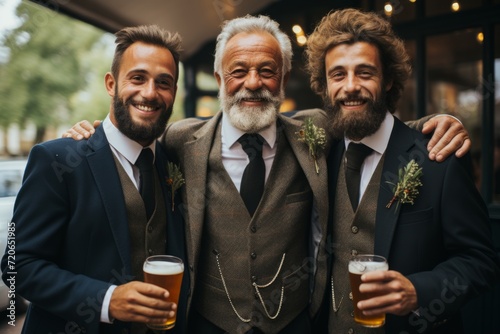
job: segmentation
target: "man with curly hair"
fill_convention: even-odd
[[[332,146],[328,159],[330,211],[329,224],[333,248],[331,254],[329,273],[330,288],[326,290],[323,306],[328,316],[323,324],[323,330],[332,333],[463,333],[459,310],[468,300],[491,287],[500,277],[499,261],[492,244],[488,211],[472,180],[470,168],[470,157],[460,158],[453,156],[438,164],[427,157],[427,141],[422,134],[407,127],[393,115],[411,69],[403,42],[393,33],[390,23],[375,13],[364,13],[352,8],[333,12],[324,17],[308,40],[307,58],[312,90],[323,97],[329,122],[328,130],[338,139]],[[377,328],[365,328],[354,321],[348,272],[348,260],[355,254],[378,254],[388,259],[390,270],[365,273],[358,291],[377,295],[356,304],[365,316],[387,314],[385,326]],[[413,160],[424,174],[404,191],[413,195],[410,199],[395,191],[395,186],[408,176],[397,172]],[[368,153],[361,166],[360,184],[350,191],[349,169],[353,147],[363,147]]]

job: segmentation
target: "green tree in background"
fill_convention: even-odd
[[[71,97],[88,84],[91,64],[82,61],[97,42],[102,40],[103,32],[53,11],[41,7],[31,2],[22,1],[15,12],[22,20],[22,24],[17,28],[9,32],[1,41],[1,46],[10,50],[7,62],[0,65],[0,125],[4,129],[14,122],[23,126],[29,121],[36,125],[36,135],[35,142],[42,142],[47,127],[67,123],[72,120],[71,116],[72,110]]]

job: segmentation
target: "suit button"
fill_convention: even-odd
[[[349,334],[354,334],[354,330],[351,328],[349,328],[347,332]]]
[[[358,255],[358,251],[356,250],[351,250],[351,255],[354,256]]]
[[[349,292],[349,299],[352,300],[353,300],[353,297],[352,292]]]
[[[149,255],[153,255],[154,253],[152,249],[148,249],[148,251]]]
[[[148,226],[148,232],[152,232],[153,231],[153,227],[151,226],[152,225]]]
[[[254,275],[251,276],[251,281],[254,282],[258,281],[257,280],[257,277]]]
[[[254,225],[253,224],[250,228],[251,232],[255,233],[257,230],[256,226]]]
[[[358,233],[359,229],[357,226],[352,226],[351,229],[352,233],[354,233],[354,234]]]
[[[250,256],[251,256],[252,259],[256,259],[257,255],[255,252],[252,252]]]

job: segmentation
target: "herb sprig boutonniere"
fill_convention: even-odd
[[[326,144],[326,137],[324,129],[315,125],[314,124],[312,118],[306,118],[299,132],[297,132],[298,136],[298,140],[307,144],[309,149],[310,154],[314,160],[316,173],[319,174],[319,167],[317,161],[317,159],[321,149],[324,149]]]
[[[387,181],[387,183],[394,185],[394,195],[386,207],[390,208],[394,201],[397,201],[402,204],[409,203],[413,205],[416,198],[419,193],[417,188],[422,185],[420,178],[423,174],[422,169],[413,159],[404,167],[399,169],[399,179],[397,184]]]
[[[166,179],[167,184],[170,188],[171,193],[172,211],[174,211],[175,206],[174,197],[176,190],[178,190],[185,182],[185,181],[179,167],[175,164],[171,162],[168,162],[167,167],[168,176]]]

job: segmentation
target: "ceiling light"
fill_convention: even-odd
[[[299,34],[299,33],[303,32],[303,30],[300,25],[294,25],[292,28],[292,29],[295,34]]]
[[[387,16],[391,16],[393,11],[392,3],[388,2],[384,5],[384,9],[385,13]]]
[[[460,7],[460,5],[458,1],[454,1],[451,6],[451,9],[456,12],[459,11]]]

